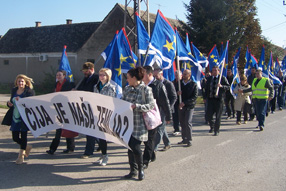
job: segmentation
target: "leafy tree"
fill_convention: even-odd
[[[229,40],[229,62],[231,62],[233,56],[238,48],[241,47],[241,53],[239,62],[240,68],[244,68],[245,59],[242,59],[248,45],[249,49],[251,49],[253,54],[259,59],[261,48],[265,42],[261,37],[261,28],[259,24],[259,21],[256,17],[256,13],[255,0],[190,0],[189,4],[185,4],[186,10],[187,23],[181,22],[183,29],[190,34],[190,40],[203,52],[208,53],[214,44],[217,44],[217,47],[220,47],[220,43]]]

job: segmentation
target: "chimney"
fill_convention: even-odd
[[[72,24],[72,20],[70,19],[66,19],[66,23],[67,25]]]
[[[41,27],[41,22],[39,21],[34,22],[36,23],[36,26],[34,27]]]

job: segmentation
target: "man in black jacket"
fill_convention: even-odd
[[[87,63],[84,63],[81,71],[83,72],[84,76],[84,77],[77,87],[76,88],[77,90],[93,92],[94,91],[94,87],[97,83],[99,78],[97,77],[99,76],[94,73],[94,64],[90,62],[85,62]],[[87,135],[86,136],[86,145],[84,154],[80,157],[83,158],[83,159],[91,157],[91,155],[93,155],[96,139],[97,138]]]
[[[254,79],[255,77],[256,79],[256,68],[254,65],[251,69],[251,74],[247,77],[247,81],[249,85],[252,85],[252,83]],[[251,102],[250,114],[250,118],[249,121],[253,121],[253,120],[255,116],[255,108],[254,103],[252,99],[252,94],[250,97],[252,101]]]
[[[169,102],[167,95],[167,92],[165,87],[164,84],[154,78],[153,74],[154,70],[153,67],[149,66],[144,66],[145,72],[143,79],[143,82],[147,85],[152,88],[153,95],[156,100],[161,116],[162,123],[165,119],[167,124],[170,123],[171,119],[171,110]],[[143,157],[144,169],[148,168],[148,165],[150,161],[154,161],[156,157],[154,150],[156,134],[158,126],[157,128],[156,128],[152,130],[148,130],[148,141],[144,142],[145,146]]]
[[[177,94],[174,86],[172,82],[164,78],[162,69],[160,68],[156,68],[154,71],[154,77],[159,81],[164,84],[166,89],[171,109],[171,112],[173,115],[174,111],[174,105],[177,99]],[[169,139],[168,134],[165,127],[165,122],[163,119],[162,123],[163,121],[162,125],[158,126],[157,133],[155,141],[155,149],[153,150],[157,151],[161,141],[161,139],[163,139],[164,147],[161,151],[165,151],[171,148],[171,144]]]
[[[220,77],[219,73],[220,71],[218,66],[213,66],[211,76],[207,78],[205,93],[203,95],[204,100],[207,100],[208,103],[207,108],[207,119],[209,123],[210,127],[210,131],[208,132],[212,133],[214,130],[214,136],[218,136],[220,127],[221,116],[223,109],[223,97],[225,93],[225,91],[229,89],[230,86],[227,80],[224,76],[221,77],[221,81],[222,82],[218,83]],[[219,87],[219,91],[217,96],[216,93],[217,87]],[[213,119],[213,115],[216,114],[215,117],[215,122]]]
[[[234,101],[234,98],[230,91],[230,89],[228,89],[225,94],[225,103],[227,114],[227,119],[230,119],[232,114],[233,119],[234,117],[235,119]],[[229,84],[231,84],[233,80],[233,74],[231,69],[229,67],[227,70],[227,77],[226,77]]]
[[[189,147],[193,144],[191,144],[192,138],[192,119],[194,111],[194,109],[198,95],[198,91],[197,84],[193,81],[191,79],[191,70],[188,69],[184,70],[181,82],[181,89],[182,90],[177,93],[182,96],[182,101],[179,105],[179,117],[182,130],[182,141],[177,144],[186,144],[187,147]]]

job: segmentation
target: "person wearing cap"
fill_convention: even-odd
[[[94,64],[90,62],[85,62],[82,67],[82,71],[84,75],[84,77],[76,88],[76,90],[87,91],[92,92],[94,91],[94,87],[98,82],[99,77],[95,74],[94,69]],[[91,155],[93,155],[96,139],[97,138],[87,135],[86,136],[86,145],[84,154],[80,157],[83,158],[83,159],[91,157]]]
[[[270,82],[269,79],[262,76],[262,69],[260,66],[256,71],[256,78],[253,80],[251,88],[245,89],[246,90],[239,89],[239,92],[244,93],[248,93],[246,92],[252,91],[252,97],[254,102],[256,114],[258,122],[258,126],[255,128],[259,128],[261,132],[262,131],[264,130],[264,125],[266,113],[267,102],[271,100],[274,96],[274,92],[273,87]]]

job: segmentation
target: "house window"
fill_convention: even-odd
[[[94,64],[95,62],[95,60],[93,59],[87,59],[87,62],[90,62]]]
[[[4,60],[4,65],[9,65],[9,60]]]

